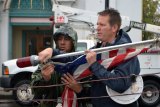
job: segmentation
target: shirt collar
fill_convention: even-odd
[[[114,44],[116,40],[116,38],[110,43],[106,42],[108,43],[102,42],[102,46],[101,44],[102,47],[110,46]]]

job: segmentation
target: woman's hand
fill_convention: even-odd
[[[68,74],[64,74],[62,78],[61,76],[62,83],[67,84],[66,86],[70,88],[77,93],[80,93],[82,89],[82,88],[81,84],[77,83],[77,82],[71,74],[67,73]]]
[[[38,53],[38,58],[42,64],[43,63],[45,62],[52,57],[53,49],[51,48],[47,48],[42,51]]]
[[[42,68],[42,69],[41,73],[43,78],[44,78],[45,81],[49,81],[51,78],[51,76],[54,72],[54,65],[52,64],[48,64],[46,65]]]

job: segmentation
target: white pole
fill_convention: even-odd
[[[154,45],[152,44],[156,43],[160,41],[160,39],[151,39],[153,40],[149,40],[138,42],[124,44],[113,46],[100,48],[94,49],[89,50],[92,51],[99,53],[107,52],[108,51],[117,49],[122,48],[126,48],[138,46],[143,46],[141,45],[147,46]],[[61,58],[71,56],[73,56],[85,54],[85,51],[81,51],[77,52],[69,53],[58,55],[53,57],[53,59]]]

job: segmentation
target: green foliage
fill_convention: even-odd
[[[158,13],[157,12],[157,8],[159,4],[160,0],[143,0],[143,22],[146,23],[158,25],[160,25],[160,14]],[[152,33],[147,32],[143,32],[142,39],[145,40],[154,38],[154,34]]]

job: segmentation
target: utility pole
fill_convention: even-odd
[[[109,8],[109,0],[105,0],[105,9]]]

